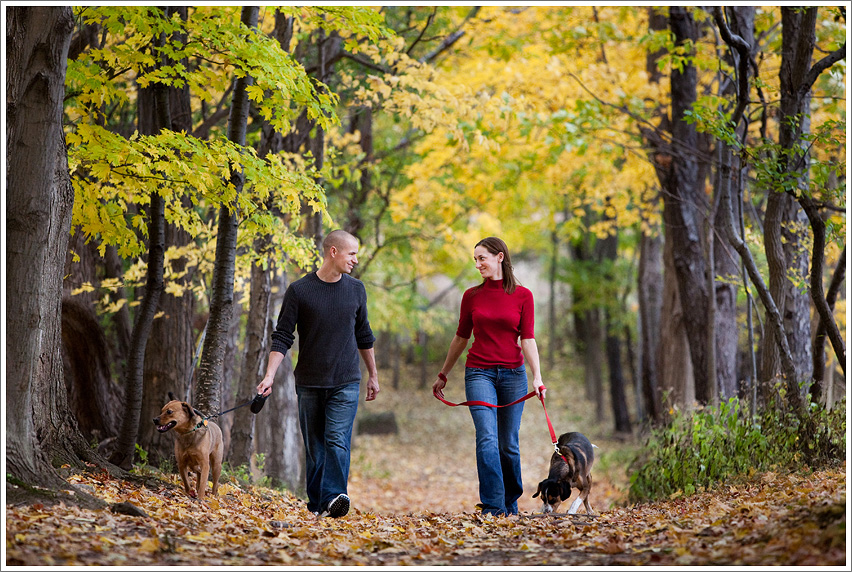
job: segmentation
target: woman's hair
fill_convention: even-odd
[[[514,274],[508,247],[502,239],[495,237],[486,237],[478,242],[474,248],[481,246],[485,247],[491,254],[496,255],[501,252],[504,256],[501,264],[503,276],[502,283],[504,291],[508,294],[512,294],[515,290],[519,283]]]

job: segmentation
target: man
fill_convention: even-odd
[[[297,364],[294,370],[301,431],[305,447],[308,509],[319,516],[342,517],[348,513],[350,504],[347,487],[349,473],[351,436],[358,405],[361,376],[358,353],[364,361],[368,374],[366,401],[374,400],[380,391],[373,347],[375,339],[367,317],[366,292],[363,283],[349,275],[357,263],[358,241],[354,236],[342,230],[335,230],[328,234],[323,243],[323,262],[319,269],[292,283],[286,291],[275,330],[272,335],[272,345],[265,376],[257,387],[258,395],[268,396],[274,381],[275,372],[295,340],[294,331],[298,329],[299,349]]]

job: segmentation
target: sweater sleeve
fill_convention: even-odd
[[[355,328],[356,344],[359,350],[363,350],[372,348],[375,341],[375,337],[372,331],[368,318],[366,291],[363,283],[358,283],[359,287],[357,291],[359,300],[358,309],[356,313]]]
[[[460,307],[460,313],[459,322],[456,333],[457,336],[464,339],[470,339],[473,330],[472,309],[473,289],[468,289],[463,295]]]
[[[276,327],[271,336],[272,341],[271,346],[271,351],[275,351],[285,354],[292,346],[295,340],[294,334],[298,316],[298,305],[297,296],[292,287],[288,287],[285,293],[281,309],[279,313],[278,319]]]
[[[535,338],[534,331],[535,318],[534,299],[531,291],[526,290],[521,305],[520,336],[521,339],[531,339]]]

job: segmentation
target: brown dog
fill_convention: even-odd
[[[547,513],[556,512],[560,504],[571,496],[571,487],[579,489],[579,495],[571,505],[568,514],[575,514],[582,501],[587,514],[593,514],[588,499],[592,484],[591,469],[594,462],[594,446],[583,434],[576,432],[561,434],[557,442],[558,451],[552,454],[548,478],[540,482],[533,498],[541,495],[543,503],[542,512]]]
[[[195,474],[198,498],[203,499],[206,491],[208,478],[212,478],[212,494],[217,495],[218,482],[221,472],[224,449],[221,429],[214,423],[206,419],[187,403],[177,400],[173,394],[169,392],[170,401],[162,408],[160,415],[152,420],[161,434],[172,429],[177,433],[175,441],[175,455],[180,475],[186,492],[192,497],[196,498],[196,491],[190,486],[189,473]]]

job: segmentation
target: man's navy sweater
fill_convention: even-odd
[[[361,380],[361,375],[358,350],[372,349],[375,339],[368,320],[365,288],[362,282],[344,273],[337,282],[327,283],[318,278],[315,271],[290,284],[286,291],[275,330],[272,334],[272,350],[285,354],[293,345],[295,338],[294,332],[299,331],[299,351],[294,372],[296,384],[307,387],[334,387]]]

